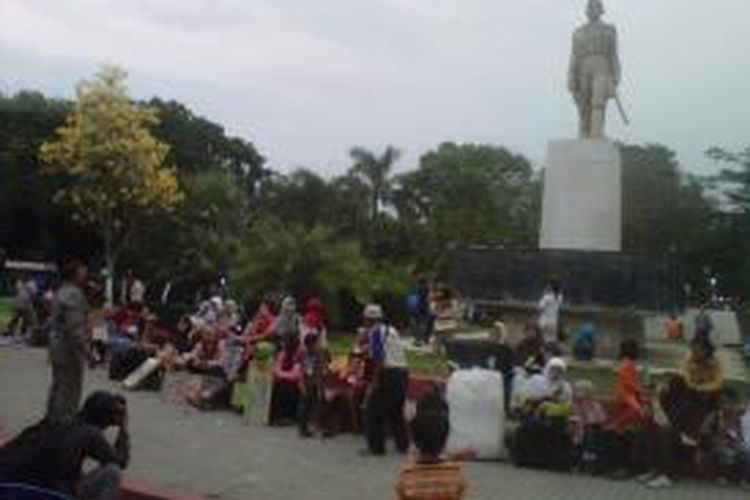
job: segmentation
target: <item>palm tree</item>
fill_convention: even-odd
[[[381,204],[384,202],[390,187],[390,174],[393,166],[400,155],[400,151],[389,145],[380,156],[362,147],[355,147],[350,150],[350,156],[354,163],[350,170],[350,174],[359,178],[368,185],[370,192],[370,219],[375,220],[379,214]]]

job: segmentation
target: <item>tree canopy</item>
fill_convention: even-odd
[[[11,256],[60,260],[75,255],[101,265],[107,261],[105,224],[117,235],[108,243],[111,251],[134,223],[138,228],[120,254],[122,265],[158,280],[206,282],[227,271],[231,286],[243,293],[296,292],[386,300],[406,291],[417,275],[445,276],[448,251],[455,245],[489,245],[516,248],[536,248],[540,217],[542,168],[535,168],[527,157],[499,145],[445,142],[421,155],[416,165],[402,165],[394,172],[400,154],[394,145],[376,151],[354,146],[340,176],[325,177],[310,166],[289,172],[270,171],[256,145],[245,139],[228,136],[222,126],[200,116],[181,103],[158,98],[136,103],[128,97],[121,74],[109,71],[80,87],[74,103],[27,91],[0,98],[0,245]],[[750,265],[750,153],[712,149],[707,153],[721,167],[717,176],[701,177],[688,174],[670,149],[661,144],[622,144],[623,174],[623,240],[626,251],[674,255],[682,260],[687,276],[698,287],[707,274],[718,275],[727,293],[750,293],[750,280],[741,276]],[[58,206],[49,201],[55,194],[67,203]]]
[[[125,72],[116,68],[105,67],[92,81],[82,81],[76,91],[76,101],[63,126],[56,130],[56,139],[43,143],[40,148],[41,159],[53,174],[61,174],[68,178],[68,182],[56,190],[54,199],[70,207],[75,221],[100,227],[104,248],[104,257],[110,276],[114,270],[115,260],[137,226],[138,219],[146,215],[173,210],[183,198],[173,169],[165,164],[169,146],[153,137],[149,128],[158,122],[154,109],[139,106],[130,101],[125,84]],[[112,289],[108,288],[108,300],[112,300]]]

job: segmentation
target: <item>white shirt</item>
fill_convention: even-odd
[[[130,289],[130,296],[131,302],[142,303],[144,300],[145,290],[145,286],[142,281],[136,279],[133,282]]]
[[[384,368],[407,368],[407,362],[404,348],[397,330],[390,326],[381,323],[373,328],[376,328],[370,331],[370,340],[371,356],[379,357],[378,350],[383,354],[382,362]],[[382,346],[382,351],[379,350]]]
[[[562,294],[555,295],[553,292],[546,292],[538,304],[538,309],[540,314],[539,321],[539,325],[542,329],[547,328],[556,328],[558,323],[559,313],[563,299]]]
[[[385,343],[385,357],[384,366],[390,368],[407,368],[407,362],[404,348],[398,332],[395,328],[389,326],[389,331]]]

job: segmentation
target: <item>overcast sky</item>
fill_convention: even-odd
[[[101,63],[116,63],[128,69],[133,96],[143,99],[155,95],[184,102],[198,113],[225,126],[228,132],[253,141],[273,167],[286,171],[302,165],[328,175],[343,172],[348,165],[347,150],[355,144],[378,149],[391,143],[405,152],[398,169],[412,168],[422,153],[445,140],[501,144],[528,155],[538,165],[543,164],[547,140],[575,135],[575,109],[566,91],[566,70],[571,31],[584,20],[584,0],[0,0],[0,92],[11,93],[23,88],[38,89],[49,95],[71,97],[76,81],[93,74]],[[628,143],[661,142],[676,150],[684,166],[703,173],[714,167],[701,154],[710,145],[750,146],[750,0],[605,0],[607,20],[618,25],[624,77],[621,93],[633,123],[624,128],[610,107],[609,134]]]

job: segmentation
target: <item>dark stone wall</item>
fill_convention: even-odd
[[[656,256],[628,253],[555,250],[528,250],[485,248],[460,248],[453,250],[451,257],[450,280],[452,286],[463,298],[478,301],[534,303],[538,300],[551,277],[556,277],[561,282],[566,305],[585,307],[628,308],[633,307],[641,310],[668,311],[682,308],[682,284],[679,260],[676,256]]]

